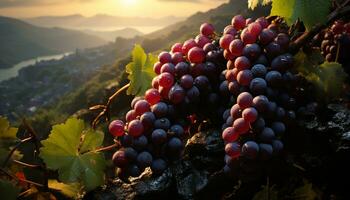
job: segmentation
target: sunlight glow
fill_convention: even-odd
[[[126,6],[132,6],[136,4],[137,2],[137,0],[120,0],[122,4],[124,4]]]

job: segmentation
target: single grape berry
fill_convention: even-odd
[[[156,89],[150,89],[146,91],[145,96],[146,101],[151,105],[153,105],[157,103],[161,100],[161,96],[158,90]]]
[[[134,137],[138,137],[143,134],[144,128],[142,122],[140,120],[134,119],[136,120],[132,120],[128,125],[128,134]]]
[[[124,122],[120,120],[116,120],[112,121],[109,125],[109,132],[115,137],[119,137],[124,135],[125,134],[124,127]]]
[[[200,28],[200,33],[205,36],[210,37],[214,34],[215,29],[214,26],[208,23],[203,23]]]
[[[198,47],[193,47],[188,53],[188,58],[191,63],[202,63],[205,59],[205,53],[203,49]]]

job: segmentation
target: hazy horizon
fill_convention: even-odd
[[[89,17],[101,14],[124,17],[140,17],[161,18],[170,16],[179,17],[187,17],[199,11],[203,12],[216,7],[223,3],[228,2],[228,0],[102,0],[53,0],[0,0],[0,12],[2,16],[18,18],[30,18],[44,16],[56,16],[81,15],[85,17]]]

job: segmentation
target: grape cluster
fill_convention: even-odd
[[[240,158],[255,159],[259,158],[265,160],[280,153],[283,149],[283,143],[278,139],[286,130],[285,123],[295,118],[295,99],[288,95],[292,93],[295,76],[289,70],[293,64],[293,57],[287,53],[289,42],[289,36],[285,33],[279,31],[277,24],[271,24],[263,17],[256,20],[246,19],[239,15],[232,18],[232,24],[226,27],[221,38],[217,40],[215,30],[211,24],[205,23],[201,25],[199,35],[182,43],[177,43],[173,45],[170,52],[161,52],[153,69],[157,75],[152,81],[152,88],[146,91],[143,97],[136,97],[131,104],[131,109],[126,115],[126,122],[115,120],[110,123],[109,130],[112,135],[120,138],[122,148],[115,152],[112,158],[113,162],[118,168],[118,177],[125,178],[130,176],[137,177],[148,167],[156,174],[161,174],[172,161],[181,159],[185,143],[188,137],[189,128],[196,120],[201,121],[208,118],[214,123],[217,116],[223,130],[222,136],[225,142],[226,164],[225,169],[230,169],[230,163]]]
[[[263,17],[254,21],[245,19],[239,15],[232,18],[232,24],[227,26],[224,31],[224,35],[220,38],[220,45],[224,50],[225,57],[228,61],[227,63],[226,78],[228,90],[236,99],[236,103],[229,109],[224,112],[223,117],[226,121],[223,126],[222,138],[225,140],[226,163],[225,170],[229,171],[233,168],[232,163],[239,158],[253,160],[266,160],[271,158],[272,156],[280,154],[283,149],[283,144],[278,138],[282,136],[286,130],[286,122],[295,118],[295,113],[293,110],[295,106],[295,99],[288,95],[294,90],[291,86],[294,84],[296,78],[289,70],[293,65],[293,56],[287,53],[290,41],[287,33],[279,32],[275,25],[270,23]]]
[[[219,83],[217,79],[221,71],[226,67],[223,63],[220,68],[217,64],[222,56],[222,52],[219,47],[213,39],[215,35],[213,26],[206,23],[201,26],[199,35],[194,39],[190,39],[182,43],[177,43],[173,45],[170,52],[161,52],[158,57],[158,61],[154,66],[154,71],[157,75],[152,81],[152,88],[146,91],[143,98],[138,97],[133,100],[131,104],[132,109],[126,115],[126,124],[120,120],[115,120],[110,123],[109,130],[112,135],[121,138],[122,149],[118,150],[112,157],[113,162],[118,168],[118,173],[119,177],[138,176],[143,172],[146,167],[150,167],[154,174],[160,174],[166,169],[169,162],[181,158],[186,138],[188,134],[188,127],[193,120],[198,115],[217,110],[220,101],[223,101],[219,97]],[[203,105],[207,105],[205,109],[198,109]]]
[[[345,22],[338,20],[340,21],[335,21],[333,25],[330,26],[330,27],[314,37],[314,42],[320,46],[321,53],[325,57],[328,62],[337,61],[341,63],[341,64],[350,63],[349,55],[350,49],[350,23],[343,23]]]

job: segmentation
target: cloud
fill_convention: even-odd
[[[89,2],[93,0],[0,0],[0,8],[17,7],[37,6],[44,5],[52,5],[64,3],[71,2],[79,2],[83,3],[84,2]]]

